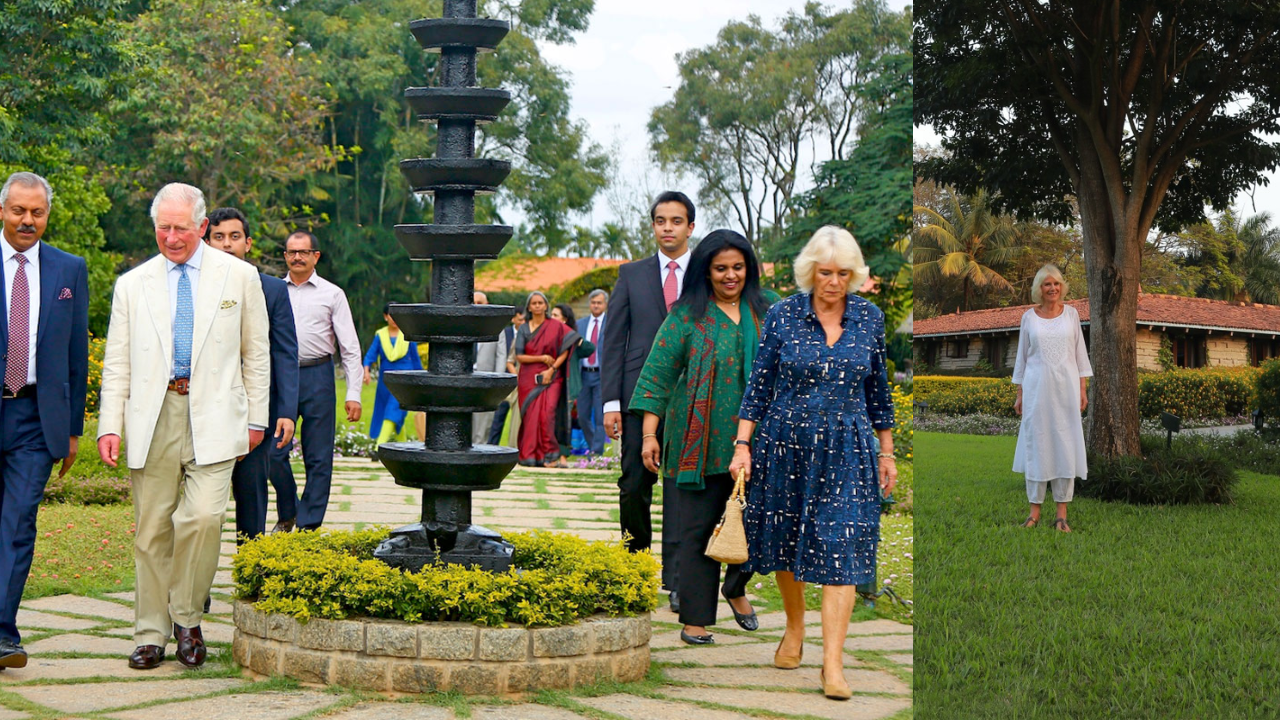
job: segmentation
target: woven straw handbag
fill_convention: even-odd
[[[719,562],[733,565],[745,563],[748,559],[748,548],[743,521],[743,511],[746,505],[744,488],[745,482],[745,470],[740,470],[733,490],[727,503],[724,514],[714,530],[705,552],[707,556]]]

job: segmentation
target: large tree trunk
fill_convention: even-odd
[[[1137,382],[1136,323],[1141,244],[1136,223],[1128,222],[1124,214],[1115,212],[1098,165],[1086,159],[1082,164],[1078,193],[1089,294],[1089,354],[1095,375],[1090,384],[1090,403],[1086,425],[1088,447],[1095,452],[1107,457],[1140,455]]]

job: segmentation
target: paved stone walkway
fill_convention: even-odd
[[[501,720],[687,720],[727,720],[759,716],[845,720],[911,717],[912,628],[884,619],[852,624],[846,647],[846,677],[857,694],[850,702],[830,702],[819,693],[820,627],[818,613],[808,614],[809,640],[801,669],[789,671],[772,668],[771,659],[785,621],[781,613],[762,614],[758,633],[739,631],[724,603],[715,646],[693,648],[680,643],[678,619],[664,607],[655,612],[651,679],[643,683],[539,694],[522,702],[443,695],[394,699],[331,688],[306,688],[282,679],[254,682],[245,678],[229,659],[232,636],[230,557],[234,550],[233,522],[224,527],[222,565],[215,581],[213,606],[202,627],[211,648],[209,663],[199,671],[186,671],[172,659],[147,674],[127,669],[125,658],[132,650],[133,593],[118,593],[103,599],[66,595],[23,602],[18,619],[31,660],[27,668],[0,673],[0,720],[67,717],[130,720],[173,717],[207,720],[277,720],[319,717],[336,720],[397,720],[401,718]],[[514,473],[499,492],[475,495],[475,521],[495,529],[554,528],[595,540],[615,537],[617,525],[615,472],[571,470],[540,470]],[[396,486],[380,465],[367,461],[339,460],[326,525],[335,529],[355,529],[374,524],[404,524],[418,520],[420,492]]]

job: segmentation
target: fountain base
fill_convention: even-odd
[[[420,522],[393,530],[387,540],[383,541],[374,552],[374,556],[394,567],[417,573],[423,566],[436,563],[464,565],[492,572],[506,572],[511,566],[514,547],[496,532],[478,525],[437,522]]]

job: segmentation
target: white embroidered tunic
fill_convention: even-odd
[[[1048,481],[1055,478],[1087,478],[1087,463],[1080,408],[1080,379],[1093,376],[1077,310],[1065,304],[1062,312],[1054,319],[1043,319],[1031,308],[1022,317],[1014,372],[1012,382],[1023,386],[1022,417],[1012,469],[1031,481]]]

